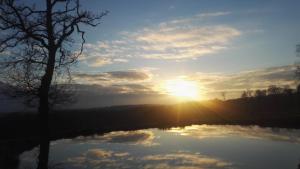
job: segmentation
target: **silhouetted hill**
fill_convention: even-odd
[[[171,105],[142,105],[118,106],[99,108],[76,110],[65,110],[55,111],[51,113],[49,122],[51,131],[52,138],[63,137],[70,135],[87,134],[116,130],[122,130],[148,128],[166,128],[176,126],[181,126],[193,124],[227,124],[250,125],[256,125],[273,127],[296,128],[300,128],[300,109],[299,94],[294,94],[286,95],[273,95],[255,98],[244,98],[225,101],[216,100],[199,102],[190,102]],[[26,114],[13,113],[0,117],[0,125],[1,139],[14,138],[34,137],[38,135],[38,119],[37,115],[32,113]]]

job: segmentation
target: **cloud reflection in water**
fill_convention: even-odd
[[[172,128],[167,132],[177,133],[180,135],[190,136],[191,137],[195,137],[199,139],[210,138],[222,137],[237,136],[246,138],[261,139],[266,139],[274,141],[282,141],[287,142],[300,143],[300,134],[299,130],[293,129],[262,128],[257,126],[243,126],[223,125],[191,125],[193,126],[188,126],[183,128],[175,127],[177,128]]]
[[[56,141],[51,143],[52,145],[57,144],[65,143],[76,144],[98,144],[106,142],[109,143],[121,143],[133,145],[137,145],[150,146],[158,145],[158,143],[154,143],[155,136],[153,132],[149,130],[136,130],[134,131],[120,131],[112,132],[102,135],[82,136],[77,137],[73,139],[64,139]]]
[[[140,157],[136,157],[130,156],[130,154],[126,152],[119,153],[110,151],[106,151],[102,149],[91,149],[77,157],[69,158],[66,163],[68,167],[75,168],[108,168],[106,169],[115,168],[133,168],[156,169],[197,169],[227,169],[232,168],[233,165],[230,163],[219,159],[198,154],[186,152],[178,152],[167,154],[148,155]]]
[[[51,142],[50,159],[54,159],[54,164],[61,163],[63,168],[74,169],[85,169],[104,168],[109,169],[116,168],[141,169],[139,168],[150,169],[222,169],[244,168],[248,169],[265,167],[270,168],[288,166],[295,166],[298,161],[298,154],[297,149],[300,145],[300,130],[288,129],[263,128],[256,126],[209,125],[193,125],[182,128],[173,128],[166,130],[151,129],[147,130],[125,131],[121,131],[111,132],[103,135],[83,136],[77,137],[73,139],[64,139]],[[25,166],[30,166],[36,162],[36,153],[37,147],[31,151],[23,153],[20,157],[21,164],[27,164]],[[275,163],[268,163],[260,164],[260,160],[266,161],[271,160]],[[232,136],[240,144],[232,145]],[[264,151],[259,151],[264,147]],[[227,143],[225,147],[223,143]]]

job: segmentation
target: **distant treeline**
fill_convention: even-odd
[[[275,85],[271,85],[266,89],[250,90],[246,90],[242,92],[241,97],[242,98],[257,97],[255,98],[267,96],[282,95],[290,95],[300,93],[300,85],[298,85],[296,89],[292,89],[291,87],[287,85],[283,87],[280,87]]]

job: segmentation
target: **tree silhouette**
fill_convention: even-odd
[[[255,97],[263,97],[267,95],[267,91],[265,90],[256,90],[254,94]]]
[[[278,87],[275,85],[270,85],[267,90],[268,95],[277,95],[282,93],[282,88]]]
[[[241,95],[242,96],[240,97],[244,99],[248,97],[247,92],[245,91],[243,91]]]
[[[295,73],[296,77],[297,88],[299,89],[300,87],[300,62],[296,62],[296,67],[297,65]],[[297,55],[296,56],[300,58],[300,44],[299,44],[297,45],[296,46],[296,53]],[[298,92],[300,91],[298,90],[297,90]]]
[[[243,91],[241,95],[241,98],[248,98],[252,97],[253,93],[253,91],[248,89],[244,91]]]
[[[52,86],[60,81],[65,80],[69,75],[70,66],[74,64],[82,52],[85,41],[85,32],[81,27],[88,26],[94,27],[98,25],[101,18],[109,12],[103,12],[97,15],[85,10],[81,10],[79,0],[46,0],[40,4],[40,9],[37,9],[35,4],[23,4],[22,2],[13,0],[3,0],[0,5],[0,48],[2,73],[7,74],[5,79],[7,83],[14,87],[19,95],[30,96],[37,96],[38,100],[38,111],[40,119],[41,138],[48,135],[48,129],[49,99],[51,92]],[[80,36],[81,41],[80,45],[75,44],[76,35]],[[40,148],[44,148],[41,144]],[[47,149],[46,144],[44,149]]]
[[[282,93],[285,95],[291,95],[293,93],[293,89],[292,88],[291,89],[289,85],[285,85],[283,89],[282,88]]]
[[[221,96],[222,96],[224,102],[226,100],[226,96],[227,92],[226,91],[222,91],[224,92],[221,92]]]

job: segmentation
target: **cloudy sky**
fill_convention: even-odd
[[[176,0],[172,1],[162,0],[158,1],[134,0],[121,1],[107,0],[100,1],[88,1],[83,6],[94,11],[110,10],[109,15],[103,18],[101,25],[95,29],[88,29],[87,42],[84,54],[80,59],[79,65],[74,70],[74,77],[79,84],[97,84],[102,86],[104,92],[120,93],[127,94],[131,93],[138,94],[152,93],[168,94],[168,88],[166,84],[179,81],[188,81],[197,85],[200,99],[206,99],[218,97],[222,91],[227,91],[231,97],[236,97],[241,90],[264,88],[271,84],[284,85],[293,85],[293,65],[296,60],[295,47],[300,41],[300,21],[299,23],[300,13],[298,9],[300,2],[295,0],[283,1],[260,1],[256,0],[248,1],[236,1],[226,0],[222,1],[200,0]]]
[[[272,84],[294,86],[293,82],[296,58],[295,46],[300,43],[300,21],[299,0],[250,0],[246,1],[228,0],[128,0],[90,0],[81,2],[83,7],[96,13],[108,10],[109,14],[103,18],[102,22],[97,28],[87,28],[87,40],[83,54],[79,59],[78,65],[73,69],[73,76],[76,83],[83,86],[81,90],[86,91],[107,102],[105,105],[115,104],[156,103],[180,98],[171,97],[181,95],[196,100],[200,100],[216,98],[221,98],[220,92],[226,91],[228,98],[239,97],[241,91],[247,89],[256,89],[265,88]],[[111,98],[119,98],[112,101],[107,101]]]

